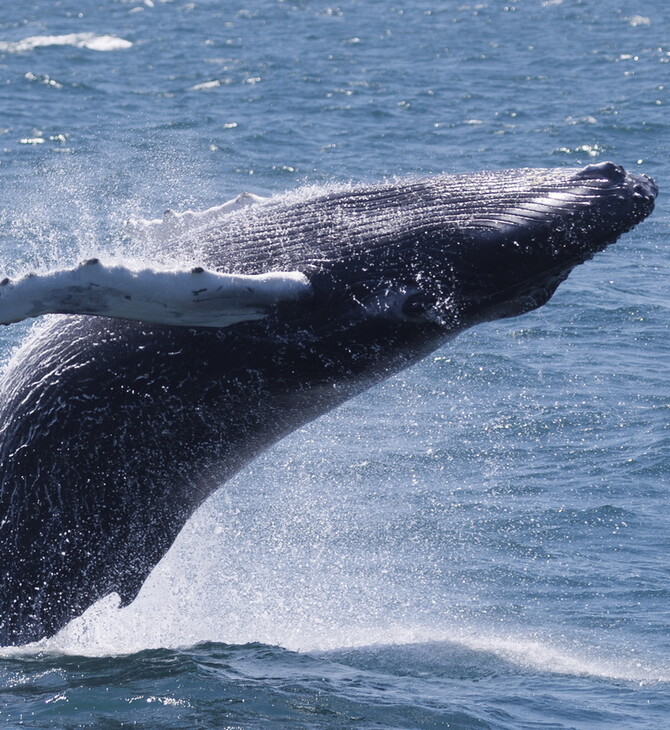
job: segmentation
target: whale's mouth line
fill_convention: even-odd
[[[549,301],[561,283],[567,279],[573,269],[591,258],[597,253],[604,250],[604,246],[597,251],[577,255],[566,261],[512,285],[498,290],[489,296],[481,297],[475,297],[467,302],[470,306],[474,305],[486,311],[487,307],[492,307],[489,315],[491,319],[506,318],[522,315],[540,307]]]
[[[452,291],[441,296],[434,296],[428,291],[423,290],[416,282],[407,281],[392,287],[386,283],[362,297],[352,294],[350,298],[355,307],[346,316],[352,316],[356,310],[364,317],[380,317],[407,322],[416,322],[436,324],[446,327],[469,326],[481,321],[519,316],[540,307],[549,301],[562,282],[566,280],[574,268],[589,260],[615,242],[616,238],[612,239],[588,250],[584,250],[544,270],[534,273],[526,278],[482,295],[468,293],[455,287]],[[487,288],[485,280],[481,288]],[[368,285],[373,289],[371,280]]]

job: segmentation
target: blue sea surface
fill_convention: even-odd
[[[144,252],[122,227],[131,216],[159,217],[165,209],[207,208],[247,191],[267,195],[295,188],[406,175],[518,167],[579,166],[608,159],[655,177],[662,191],[652,218],[574,273],[548,305],[532,314],[471,329],[420,363],[288,437],[224,486],[197,512],[129,608],[119,609],[114,595],[100,602],[56,637],[27,649],[0,649],[0,728],[409,728],[568,729],[670,727],[670,292],[668,174],[670,159],[670,4],[665,0],[332,0],[98,0],[4,0],[0,11],[0,247],[3,275],[68,264],[102,253],[141,260]],[[23,322],[0,331],[0,360],[6,362],[32,326]]]

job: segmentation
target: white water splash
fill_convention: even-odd
[[[462,651],[472,654],[467,660],[483,667],[488,664],[487,656],[507,663],[511,673],[539,673],[630,682],[641,686],[670,683],[670,668],[640,652],[590,646],[579,642],[538,638],[532,633],[492,632],[490,628],[454,625],[441,627],[414,625],[334,625],[317,614],[312,616],[300,615],[294,625],[286,624],[269,613],[263,623],[256,623],[252,606],[246,615],[250,622],[236,638],[221,626],[230,619],[240,619],[245,607],[239,606],[226,617],[211,618],[208,627],[192,625],[194,614],[170,591],[147,595],[145,591],[137,606],[119,610],[119,596],[113,595],[101,600],[70,624],[55,637],[22,647],[0,648],[0,656],[30,656],[38,653],[92,656],[110,656],[134,653],[148,649],[189,647],[208,640],[237,645],[258,642],[304,653],[323,655],[349,650],[359,654],[388,652],[395,648],[416,649],[424,657],[429,654],[431,662],[440,661],[452,672],[458,672]],[[208,630],[217,622],[224,637],[218,638]],[[275,596],[280,605],[283,598]]]
[[[524,628],[486,619],[485,615],[463,618],[451,610],[447,599],[415,575],[410,578],[414,591],[409,593],[391,564],[389,573],[372,574],[362,562],[374,560],[374,555],[358,553],[358,546],[340,536],[333,516],[343,506],[324,497],[317,501],[306,476],[293,494],[296,512],[277,513],[269,520],[260,504],[269,494],[258,494],[245,505],[227,487],[192,518],[130,606],[120,609],[118,595],[103,598],[54,637],[23,648],[0,650],[0,654],[33,654],[39,652],[93,656],[128,654],[148,649],[188,647],[209,640],[234,645],[258,642],[304,653],[328,654],[347,649],[358,655],[392,652],[394,647],[404,647],[415,656],[419,672],[423,661],[444,665],[446,672],[458,674],[464,663],[486,669],[493,660],[506,664],[506,672],[591,677],[646,685],[670,682],[670,666],[648,649],[603,642],[604,637],[567,630],[560,635],[532,627]],[[252,472],[236,478],[245,484],[259,475]],[[290,499],[286,493],[275,496],[278,505]],[[314,488],[335,487],[315,482]],[[264,541],[263,532],[277,535]],[[262,459],[276,461],[277,453]],[[453,605],[463,597],[454,593]],[[256,524],[254,512],[261,514]]]
[[[58,35],[47,35],[31,36],[18,41],[0,41],[0,52],[17,53],[30,52],[37,48],[56,46],[69,46],[103,52],[128,49],[134,44],[125,39],[109,34],[97,34],[88,32]]]

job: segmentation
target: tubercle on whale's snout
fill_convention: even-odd
[[[622,228],[619,233],[625,232],[650,215],[653,210],[658,193],[658,187],[653,179],[645,174],[627,172],[623,167],[608,161],[586,166],[575,175],[575,181],[597,181],[605,184],[605,190],[610,187],[620,190],[618,199],[622,205],[630,205],[630,211],[621,211],[623,215],[630,214],[630,224],[628,228]]]
[[[621,192],[608,204],[604,204],[601,215],[595,214],[596,223],[600,217],[603,231],[607,231],[605,239],[601,241],[600,245],[593,246],[584,259],[586,261],[616,242],[620,237],[633,229],[642,222],[653,212],[658,192],[658,188],[654,180],[646,175],[627,173],[625,179],[621,185]]]
[[[654,180],[650,177],[644,174],[628,173],[623,166],[617,165],[609,160],[604,162],[588,165],[583,168],[575,175],[575,179],[580,180],[598,179],[608,181],[614,184],[622,183],[626,181],[632,181],[635,186],[634,194],[648,198],[655,199],[658,193],[658,188]]]
[[[583,180],[594,179],[604,179],[614,183],[619,183],[623,182],[628,174],[623,166],[614,163],[610,161],[603,161],[603,162],[591,164],[584,167],[575,175],[575,179]]]
[[[658,195],[659,190],[655,180],[646,174],[641,173],[639,174],[632,174],[630,175],[636,182],[634,189],[634,196],[654,201]]]
[[[650,177],[643,174],[631,176],[633,180],[633,199],[637,202],[640,209],[641,219],[646,218],[653,211],[658,193],[658,188],[654,180]]]
[[[630,191],[632,191],[631,200],[634,213],[634,220],[629,228],[631,228],[649,216],[653,211],[658,193],[658,188],[654,180],[649,176],[642,174],[634,174],[628,173],[626,180]]]

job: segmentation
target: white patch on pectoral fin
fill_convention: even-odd
[[[30,274],[18,280],[3,279],[0,283],[0,324],[8,324],[50,313],[96,315],[177,326],[226,327],[244,321],[262,319],[275,307],[284,303],[298,302],[312,297],[312,288],[306,276],[299,272],[274,272],[256,275],[221,274],[197,267],[190,270],[160,270],[150,269],[134,270],[121,265],[105,266],[97,259],[91,259],[72,269],[54,271],[43,274]]]
[[[199,228],[204,225],[211,225],[228,214],[261,203],[266,202],[269,198],[256,195],[245,191],[233,199],[222,204],[200,211],[187,210],[182,212],[176,212],[170,209],[165,212],[162,218],[154,219],[130,218],[125,225],[132,238],[160,242]]]

